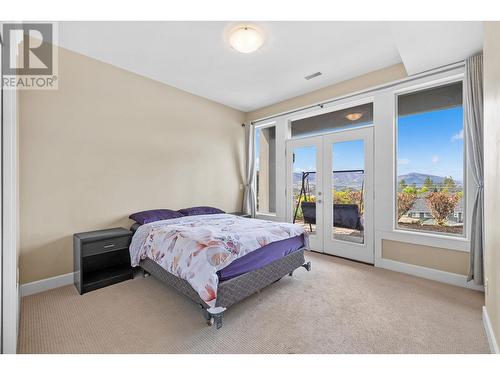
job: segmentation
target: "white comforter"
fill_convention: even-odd
[[[301,226],[287,223],[244,218],[228,214],[213,214],[207,215],[189,216],[155,222],[143,225],[134,234],[130,248],[130,253],[132,266],[137,266],[142,259],[149,257],[169,272],[189,282],[192,287],[209,307],[214,308],[216,303],[218,279],[217,272],[239,258],[270,243],[304,234],[307,247],[307,235]]]

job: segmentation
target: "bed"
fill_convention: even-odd
[[[291,276],[296,269],[302,267],[309,271],[312,263],[305,261],[304,251],[307,247],[307,233],[298,225],[246,218],[228,214],[218,214],[188,216],[156,221],[142,225],[134,224],[131,229],[134,233],[130,248],[131,264],[142,268],[144,276],[152,275],[189,298],[201,307],[207,324],[215,325],[217,329],[222,328],[224,312],[232,305],[257,292],[287,275]]]

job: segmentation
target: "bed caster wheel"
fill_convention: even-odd
[[[223,315],[222,313],[220,314],[215,314],[212,318],[214,321],[217,330],[221,328],[223,325]]]
[[[205,308],[203,308],[203,312],[206,322],[207,326],[211,326],[215,325],[217,329],[221,328],[223,324],[223,317],[224,313],[223,312],[212,314],[208,312]]]
[[[308,262],[302,265],[302,267],[304,267],[307,271],[311,271],[311,262]]]
[[[146,271],[143,271],[143,278],[146,278],[150,276],[150,273]]]

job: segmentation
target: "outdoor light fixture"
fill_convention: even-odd
[[[361,113],[350,113],[345,116],[348,120],[353,121],[355,121],[361,118],[364,115]]]
[[[262,33],[253,26],[240,26],[230,31],[229,42],[232,48],[242,53],[250,53],[255,51],[261,47],[264,42],[264,38]]]

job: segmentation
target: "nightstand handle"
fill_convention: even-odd
[[[115,246],[115,244],[108,244],[110,245],[105,245],[104,248],[110,248]]]

